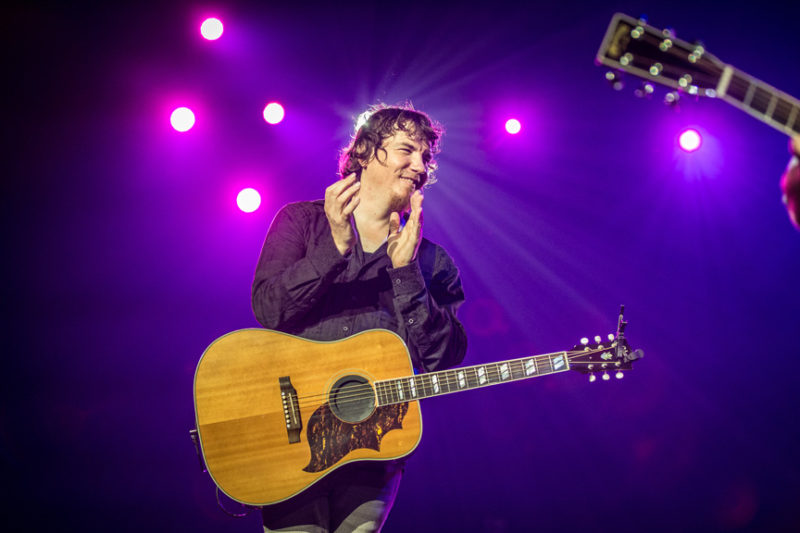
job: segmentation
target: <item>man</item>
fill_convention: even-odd
[[[800,135],[793,137],[790,143],[790,152],[793,156],[782,177],[780,183],[783,195],[782,199],[787,209],[790,219],[797,229],[800,229]]]
[[[425,115],[408,105],[400,107],[373,107],[339,161],[340,180],[326,189],[324,200],[288,204],[276,215],[266,237],[254,279],[252,298],[255,316],[264,327],[315,340],[337,340],[371,328],[386,328],[399,334],[408,346],[415,368],[422,372],[447,368],[462,362],[466,348],[466,334],[455,314],[464,297],[458,270],[444,249],[422,237],[422,189],[431,179],[442,130]],[[262,510],[265,531],[346,532],[378,531],[388,515],[402,474],[403,462],[362,462],[342,466],[299,495]]]

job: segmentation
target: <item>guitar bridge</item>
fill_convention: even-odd
[[[297,393],[292,385],[289,376],[279,377],[279,382],[281,393],[281,397],[286,424],[289,442],[290,444],[300,442],[300,433],[302,429],[302,424]]]

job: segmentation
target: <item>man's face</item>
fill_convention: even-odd
[[[408,210],[411,196],[415,190],[422,187],[427,179],[427,167],[431,157],[430,146],[424,139],[418,138],[398,129],[394,135],[384,140],[382,148],[378,150],[376,156],[369,160],[361,175],[362,186],[370,189],[377,194],[385,193],[389,195],[389,204],[392,211],[403,211]]]

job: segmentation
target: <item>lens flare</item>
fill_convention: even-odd
[[[242,212],[249,213],[256,211],[260,207],[261,199],[260,195],[254,188],[245,188],[239,192],[236,199],[237,205]]]
[[[263,115],[264,119],[267,123],[274,125],[280,123],[284,119],[285,113],[283,106],[276,102],[272,102],[267,104],[263,111]]]
[[[702,139],[699,133],[693,129],[689,129],[680,134],[679,140],[679,144],[682,149],[687,152],[693,152],[699,149],[702,143]]]
[[[205,39],[213,41],[219,39],[223,33],[223,26],[221,21],[216,18],[207,18],[201,25],[200,30],[201,34]]]
[[[507,120],[505,124],[505,128],[508,133],[513,135],[519,133],[521,130],[521,124],[519,120],[514,118]]]
[[[195,115],[188,107],[179,107],[172,112],[170,116],[170,123],[175,130],[179,132],[185,132],[191,129],[195,123]]]

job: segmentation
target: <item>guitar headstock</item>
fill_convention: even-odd
[[[595,381],[599,373],[604,381],[610,379],[610,373],[614,373],[616,378],[621,379],[624,371],[632,370],[632,362],[643,357],[642,349],[632,350],[625,336],[624,331],[627,324],[623,317],[625,306],[621,306],[616,334],[609,334],[605,340],[596,335],[592,344],[588,338],[584,338],[571,349],[567,353],[570,369],[583,373],[588,374],[591,382]]]
[[[725,66],[721,61],[706,51],[702,44],[689,42],[676,38],[673,31],[668,29],[662,30],[649,25],[643,20],[618,13],[613,16],[596,58],[596,63],[634,75],[646,81],[658,83],[696,96],[717,97],[717,89],[724,74]],[[605,75],[610,82],[616,83],[615,72],[610,72]],[[653,93],[652,86],[645,85],[644,93]]]

